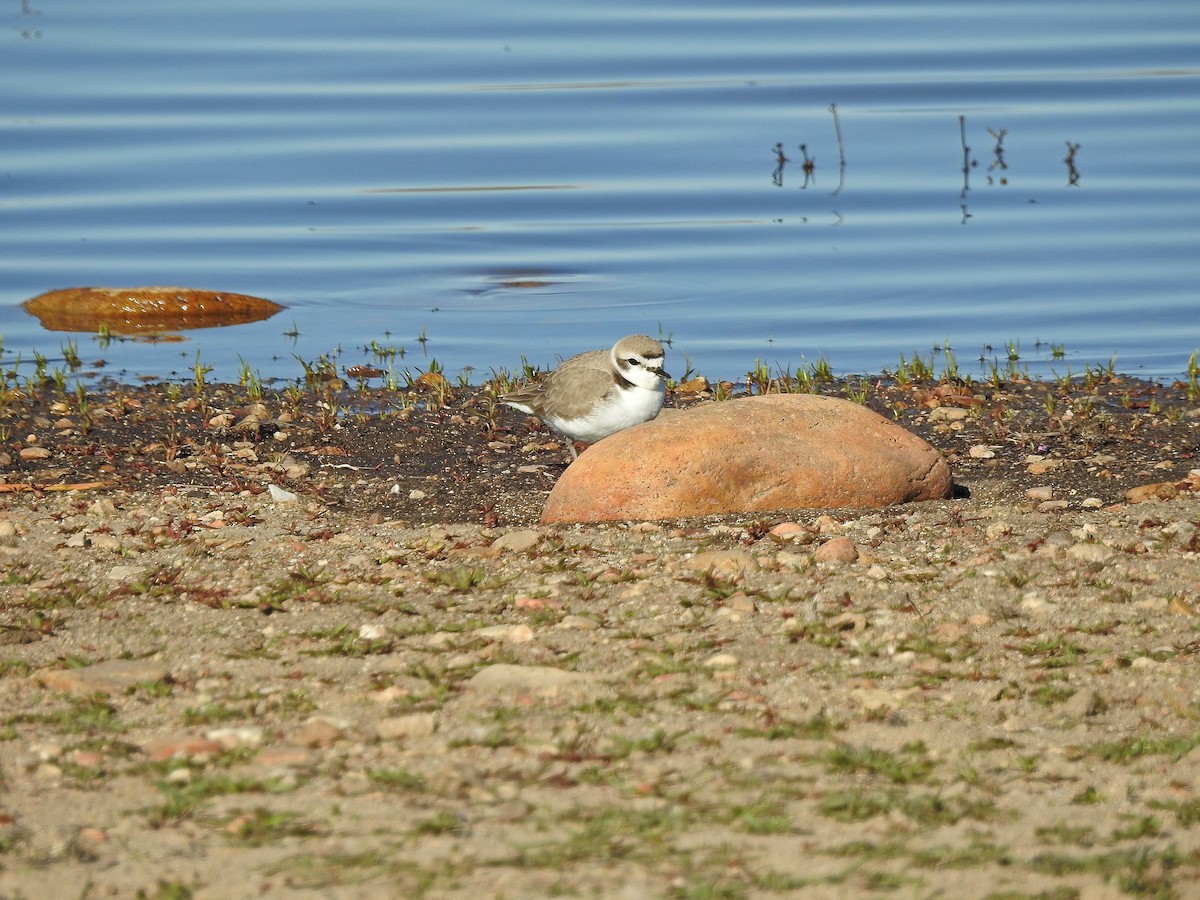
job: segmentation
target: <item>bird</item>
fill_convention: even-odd
[[[577,458],[574,441],[590,444],[623,429],[651,420],[662,410],[665,398],[665,381],[671,376],[663,370],[664,350],[661,342],[643,334],[622,337],[611,349],[597,349],[571,357],[536,382],[500,396],[501,403],[542,419],[550,428],[568,438],[572,460]]]

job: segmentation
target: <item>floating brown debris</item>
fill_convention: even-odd
[[[150,286],[130,288],[86,287],[49,291],[22,304],[25,310],[38,318],[47,330],[87,332],[106,328],[115,333],[131,334],[235,325],[267,319],[285,307],[258,297],[233,293],[222,293],[178,287]]]
[[[355,365],[346,368],[345,372],[348,378],[363,379],[380,378],[387,374],[386,371],[377,367],[362,365]]]

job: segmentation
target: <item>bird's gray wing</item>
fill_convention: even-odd
[[[548,380],[542,383],[543,391],[541,399],[543,412],[546,416],[567,420],[579,418],[588,414],[597,402],[616,387],[606,360],[603,366],[579,366],[556,370]]]
[[[578,418],[586,414],[594,403],[614,388],[613,378],[608,350],[596,350],[577,355],[566,360],[535,383],[506,394],[500,398],[502,402],[524,405],[538,410],[541,415],[564,419]]]

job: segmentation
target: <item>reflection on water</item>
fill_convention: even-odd
[[[550,362],[636,331],[671,335],[673,352],[710,377],[738,377],[756,358],[783,369],[824,359],[837,371],[878,371],[950,343],[960,359],[1005,360],[986,347],[1056,345],[1060,354],[1022,353],[1033,374],[1058,374],[1112,357],[1135,374],[1173,378],[1200,343],[1195,311],[1200,280],[1200,184],[1193,158],[1200,131],[1199,5],[1178,0],[1092,5],[1084,18],[1061,5],[759,4],[748,6],[526,1],[461,9],[394,0],[348,0],[333,18],[324,2],[134,1],[102,8],[86,0],[13,4],[0,43],[0,77],[22,87],[7,100],[0,144],[0,365],[62,354],[59,336],[46,333],[18,304],[61,284],[217,284],[286,304],[283,319],[189,332],[187,348],[98,341],[81,325],[72,339],[117,373],[169,375],[199,357],[228,379],[248,362],[265,376],[296,377],[296,358],[371,366],[371,345],[396,345],[454,372]]]
[[[836,104],[831,104],[829,107],[836,136],[839,160],[838,171],[838,180],[836,188],[831,192],[831,196],[837,196],[845,186],[846,168],[845,146]],[[816,159],[810,155],[806,142],[796,146],[802,155],[800,166],[804,179],[801,189],[815,187]],[[792,160],[785,154],[782,142],[777,142],[772,150],[775,156],[776,166],[772,173],[772,184],[778,187],[784,187],[784,169]]]
[[[37,39],[42,37],[42,32],[36,27],[37,21],[41,14],[40,10],[36,10],[31,7],[29,0],[20,0],[20,10],[14,18],[16,30],[22,39]]]

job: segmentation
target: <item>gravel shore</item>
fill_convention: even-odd
[[[1188,391],[1112,378],[1101,384],[914,385],[877,380],[867,401],[935,444],[954,465],[959,499],[879,510],[786,511],[770,517],[580,527],[535,525],[541,501],[565,463],[565,450],[474,388],[387,398],[330,387],[250,398],[236,387],[111,389],[85,399],[46,392],[9,400],[0,477],[0,683],[5,741],[0,742],[0,897],[857,897],[1184,897],[1200,895],[1200,617],[1200,415]]]

